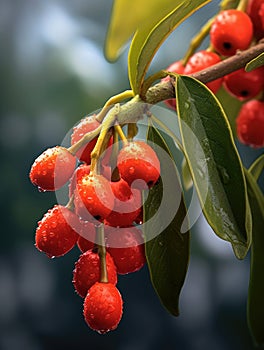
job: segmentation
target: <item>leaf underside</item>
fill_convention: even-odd
[[[161,179],[149,192],[147,199],[144,206],[144,216],[145,228],[144,233],[146,241],[145,245],[147,261],[152,283],[156,292],[165,308],[174,316],[179,315],[179,297],[185,278],[188,266],[189,258],[189,246],[190,234],[188,230],[185,234],[180,231],[183,221],[186,217],[186,209],[182,195],[182,191],[175,165],[171,159],[170,166],[167,161],[163,163],[163,159],[160,159],[161,165]],[[153,126],[148,129],[148,140],[156,144],[170,154],[166,144],[160,133]],[[167,212],[174,209],[172,219],[168,224],[166,221]],[[164,190],[167,185],[167,181],[172,185],[169,191]],[[160,234],[153,238],[152,237],[153,232],[159,230]],[[165,197],[165,208],[161,209],[161,202]],[[170,174],[163,175],[165,171]],[[166,177],[166,182],[161,180]]]

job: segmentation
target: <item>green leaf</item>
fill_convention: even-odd
[[[177,79],[176,87],[177,103],[180,129],[184,151],[200,201],[203,212],[208,222],[216,234],[221,238],[230,242],[237,258],[241,259],[245,257],[251,241],[251,214],[247,196],[244,174],[240,158],[236,149],[228,121],[220,104],[216,98],[206,86],[193,78],[186,76],[182,76]]]
[[[129,52],[128,63],[129,78],[131,87],[135,94],[139,94],[145,75],[154,55],[160,46],[172,31],[189,16],[195,11],[210,1],[211,0],[195,0],[191,1],[181,0],[174,0],[174,9],[165,16],[161,17],[160,22],[153,21],[138,29],[132,41]]]
[[[182,174],[183,184],[186,191],[190,189],[192,187],[193,183],[193,182],[190,171],[188,164],[186,161],[186,159],[184,156],[182,163]]]
[[[146,25],[152,27],[154,23],[158,22],[171,11],[175,8],[175,0],[135,0],[131,1],[123,0],[114,0],[110,22],[106,38],[105,47],[105,56],[110,61],[115,61],[121,54],[125,44],[131,39],[136,30]]]
[[[152,283],[156,292],[165,308],[174,316],[179,315],[179,297],[185,278],[188,266],[189,258],[189,246],[190,234],[188,230],[184,233],[181,233],[181,228],[183,223],[186,219],[187,212],[182,195],[182,191],[174,161],[171,158],[170,152],[162,136],[154,127],[150,127],[148,131],[148,140],[165,150],[168,158],[164,157],[160,157],[161,167],[161,179],[149,192],[147,199],[144,205],[144,220],[145,226],[144,233],[146,241],[145,247],[148,266]],[[153,236],[153,231],[161,233]],[[170,220],[167,219],[170,215]]]
[[[249,72],[259,67],[264,65],[264,53],[262,53],[248,63],[247,64],[245,68],[246,71]]]
[[[249,171],[253,176],[256,180],[257,181],[262,172],[264,168],[264,154],[263,154],[257,158],[251,166],[250,165]]]
[[[220,103],[226,115],[231,126],[234,137],[236,136],[236,119],[242,105],[242,102],[236,98],[232,96],[222,87],[220,88],[216,95],[216,96]]]
[[[264,312],[264,256],[263,252],[264,246],[264,197],[253,176],[245,168],[245,172],[248,188],[248,194],[252,212],[252,219],[253,223],[252,230],[252,240],[250,260],[250,277],[248,290],[247,311],[247,320],[250,331],[256,345],[264,345],[264,330],[263,326]]]

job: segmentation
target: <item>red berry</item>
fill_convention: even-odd
[[[35,240],[37,249],[41,251],[46,253],[50,257],[57,257],[62,256],[72,249],[76,243],[78,236],[77,232],[80,223],[78,217],[72,212],[65,207],[60,205],[56,205],[51,209],[43,216],[42,220],[38,222],[38,226],[36,230]]]
[[[247,12],[252,21],[254,30],[254,35],[257,40],[259,40],[264,37],[264,0],[249,0],[247,10]]]
[[[166,71],[168,71],[174,73],[183,74],[185,69],[182,63],[182,61],[177,61],[171,64],[171,65],[167,67]],[[173,99],[169,99],[164,101],[164,102],[168,107],[173,109],[174,111],[176,108],[176,103],[175,98]],[[165,82],[170,80],[170,76],[168,76],[165,78],[161,80]]]
[[[160,174],[160,163],[158,158],[155,152],[148,144],[143,141],[133,141],[126,144],[120,151],[118,155],[117,166],[121,177],[130,185],[136,180],[143,180],[145,184],[144,184],[140,181],[135,184],[138,189],[142,189],[146,187],[146,185],[149,187],[153,186],[159,178]]]
[[[146,261],[143,239],[140,229],[139,231],[136,227],[129,227],[127,228],[123,228],[120,230],[116,230],[107,228],[106,234],[107,240],[107,250],[112,256],[118,272],[120,274],[125,274],[137,271],[142,268]]]
[[[92,114],[94,115],[87,116],[80,121],[73,129],[73,132],[71,136],[71,142],[72,146],[74,144],[82,138],[85,134],[94,130],[100,126],[100,121],[99,123],[96,119],[97,114]],[[76,155],[80,160],[85,162],[90,165],[91,159],[90,155],[96,143],[97,139],[97,137],[96,137],[89,142],[78,151]]]
[[[34,162],[31,168],[29,176],[32,183],[37,186],[40,190],[45,191],[53,191],[61,187],[69,180],[73,173],[75,168],[76,163],[76,159],[66,148],[59,146],[55,146],[57,147],[50,148],[43,152]]]
[[[77,182],[79,182],[82,178],[90,173],[90,165],[84,164],[82,164],[78,166],[78,168],[74,171],[73,175],[70,180],[69,187],[69,199],[73,195],[76,188]]]
[[[94,244],[96,240],[96,232],[94,224],[90,222],[86,221],[84,222],[82,222],[81,228],[79,234],[79,236],[77,242],[78,248],[82,251],[80,252],[84,252],[86,251],[94,248]]]
[[[88,291],[92,285],[100,280],[100,259],[98,253],[91,250],[89,250],[83,253],[75,264],[75,268],[73,272],[73,281],[74,287],[76,291],[81,297],[85,297]],[[108,252],[106,255],[106,262],[108,278],[109,282],[115,285],[117,282],[117,276],[116,267],[114,263],[113,259]]]
[[[97,114],[93,114],[95,115],[88,116],[84,118],[73,128],[73,132],[71,136],[71,143],[72,145],[76,143],[78,141],[86,134],[96,129],[100,126],[100,121],[99,123],[96,119]],[[76,153],[77,156],[80,160],[89,164],[91,163],[91,153],[97,141],[97,137],[96,137],[90,141],[84,146]],[[104,162],[108,162],[111,155],[111,148],[108,148],[103,155]],[[108,146],[111,146],[113,142],[113,139],[111,138]]]
[[[77,184],[74,198],[75,208],[77,208],[77,212],[83,211],[80,216],[85,220],[92,220],[93,216],[97,220],[101,220],[106,218],[110,214],[113,209],[114,205],[114,196],[112,192],[111,186],[108,180],[101,175],[90,173],[89,175],[85,175]]]
[[[185,69],[184,74],[189,75],[202,70],[211,66],[221,61],[220,57],[216,53],[207,51],[206,50],[202,50],[192,55],[186,65]],[[221,86],[222,82],[222,78],[219,78],[206,84],[209,89],[214,93],[218,91]]]
[[[264,147],[264,102],[256,100],[252,100],[245,103],[241,108],[238,116],[236,120],[237,130],[237,134],[240,141],[245,144],[256,148],[260,147]]]
[[[130,226],[138,216],[140,212],[142,204],[141,193],[139,190],[135,189],[132,191],[130,187],[126,181],[122,179],[118,180],[120,181],[115,182],[111,182],[111,186],[115,197],[115,201],[113,210],[107,218],[107,224],[111,226],[119,227],[126,226]]]
[[[123,303],[122,298],[117,288],[113,284],[109,283],[104,283],[96,282],[90,289],[84,301],[84,317],[86,322],[90,328],[100,333],[105,333],[111,330],[115,330],[121,320],[123,309]]]
[[[251,99],[257,95],[263,90],[264,82],[264,67],[260,67],[247,73],[243,68],[239,70],[233,72],[229,74],[224,77],[224,82],[223,84],[225,88],[229,93],[237,98],[242,101],[247,99]]]
[[[234,9],[230,9],[221,12],[217,15],[211,27],[210,34],[210,39],[212,44],[216,51],[225,56],[230,56],[235,54],[237,50],[244,50],[248,48],[251,42],[253,34],[253,27],[252,22],[249,16],[244,12]]]

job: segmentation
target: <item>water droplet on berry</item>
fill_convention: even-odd
[[[128,171],[130,172],[128,173],[132,175],[133,173],[134,175],[135,169],[134,167],[130,167]]]
[[[246,134],[248,131],[248,126],[246,124],[242,124],[241,127],[240,131],[241,129],[241,133]]]
[[[91,197],[87,197],[87,201],[89,202],[93,202],[93,198]]]
[[[109,319],[111,315],[108,313],[106,314],[105,315],[105,320],[108,320]]]
[[[55,221],[51,222],[51,226],[52,228],[56,228],[57,227],[57,223],[58,222]]]

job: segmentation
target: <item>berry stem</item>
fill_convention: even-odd
[[[245,65],[264,51],[264,40],[261,40],[258,44],[244,51],[238,51],[235,55],[228,58],[222,61],[199,72],[190,75],[205,84],[209,82],[224,76],[228,74],[241,68],[245,67]],[[149,104],[157,104],[157,103],[167,99],[175,98],[175,93],[174,82],[172,78],[170,81],[157,83],[157,84],[149,88],[145,98],[145,102]]]
[[[99,157],[100,157],[106,136],[110,129],[115,123],[117,116],[118,113],[120,109],[120,105],[116,103],[108,113],[103,121],[101,130],[93,151],[91,153],[91,166],[90,171],[96,173],[97,169],[97,165]]]
[[[74,195],[72,195],[69,200],[65,207],[71,211],[74,211],[75,206],[74,205]]]
[[[112,106],[123,101],[123,100],[134,97],[134,94],[132,90],[126,90],[122,92],[121,93],[111,97],[112,98],[109,98],[102,109],[98,114],[95,119],[99,122],[101,123],[103,120],[105,116],[111,107]]]
[[[182,62],[183,64],[183,66],[185,66],[190,58],[201,44],[208,34],[209,34],[211,26],[214,20],[215,16],[210,19],[207,22],[201,29],[197,35],[193,37],[190,43],[190,45],[184,57]]]
[[[124,133],[120,125],[116,124],[118,125],[114,125],[116,126],[114,127],[119,136],[123,143],[123,144],[127,144],[128,142],[127,138]]]
[[[249,0],[240,0],[238,5],[236,9],[240,11],[245,12],[247,7],[248,1]]]
[[[137,135],[138,131],[138,127],[136,123],[130,123],[128,124],[127,137],[129,140],[133,140],[133,138]]]
[[[77,153],[80,148],[93,139],[99,134],[102,128],[102,125],[101,125],[97,127],[97,128],[90,132],[85,134],[82,138],[70,147],[69,146],[68,151],[74,155]]]
[[[95,226],[96,230],[96,235],[98,243],[97,242],[98,248],[98,252],[100,260],[100,282],[104,283],[108,283],[108,278],[106,262],[106,254],[105,241],[104,226],[105,225],[101,224],[97,226]]]

